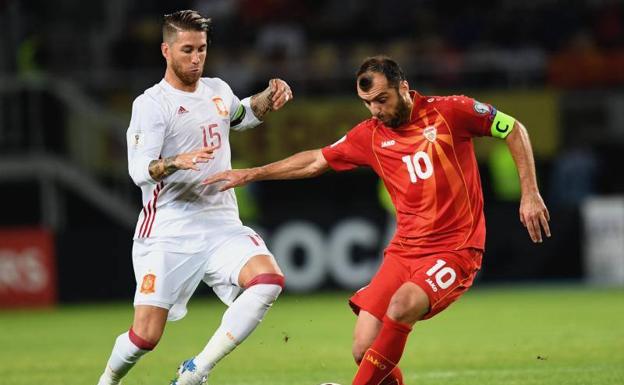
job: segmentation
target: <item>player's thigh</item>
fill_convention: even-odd
[[[248,278],[255,273],[269,273],[282,274],[273,256],[266,246],[261,237],[248,227],[241,226],[235,229],[228,229],[227,240],[221,244],[207,256],[207,261],[205,268],[204,282],[210,286],[224,303],[230,304],[241,290],[240,277],[242,271],[249,262],[254,259],[245,271],[244,283],[254,277]]]
[[[386,253],[381,265],[369,284],[356,292],[350,299],[349,303],[355,313],[358,314],[363,310],[371,314],[379,320],[382,320],[387,311],[390,300],[393,295],[400,287],[405,282],[409,279],[409,267],[402,263],[401,260],[390,253]]]
[[[358,315],[354,330],[352,350],[353,356],[358,365],[366,351],[370,347],[377,336],[382,326],[382,321],[370,313],[364,310],[361,310]]]
[[[429,310],[430,304],[428,295],[421,287],[414,283],[409,281],[402,284],[401,286],[393,295],[388,306],[387,315],[394,320],[412,325],[423,317]]]
[[[429,309],[422,319],[428,319],[445,309],[456,300],[471,287],[480,265],[481,251],[473,249],[468,249],[450,252],[441,252],[415,259],[411,276],[409,280],[420,287],[427,295],[429,299]]]
[[[133,266],[137,284],[134,301],[134,306],[150,306],[169,310],[169,320],[181,319],[186,313],[186,304],[195,290],[203,276],[204,257],[198,253],[180,253],[164,250],[157,244],[147,245],[136,242],[133,248]]]
[[[257,276],[263,274],[276,274],[283,275],[283,274],[277,263],[272,255],[260,254],[252,257],[247,261],[240,271],[238,278],[238,284],[242,287],[246,287],[248,282]]]

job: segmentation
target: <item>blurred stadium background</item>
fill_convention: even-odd
[[[475,141],[485,195],[488,230],[487,252],[477,286],[545,283],[572,284],[581,292],[591,285],[613,286],[621,315],[624,299],[624,180],[621,169],[624,146],[624,2],[619,0],[560,1],[556,0],[477,2],[334,0],[230,0],[154,1],[0,0],[0,202],[0,322],[10,322],[14,308],[119,300],[129,304],[135,289],[130,256],[132,234],[140,206],[140,194],[127,175],[125,135],[133,99],[163,77],[164,62],[160,52],[162,14],[191,7],[214,19],[214,32],[204,76],[224,78],[240,98],[262,90],[272,76],[288,80],[296,99],[257,129],[232,135],[234,166],[253,166],[276,160],[296,152],[331,144],[368,113],[355,96],[354,73],[364,57],[384,52],[402,64],[412,88],[426,95],[465,94],[490,103],[524,122],[532,136],[541,190],[551,213],[553,238],[534,246],[517,218],[519,187],[513,163],[504,145],[488,138]],[[242,220],[260,230],[286,273],[290,294],[356,289],[365,284],[377,267],[382,249],[392,232],[393,216],[375,175],[365,169],[343,174],[330,173],[314,180],[258,183],[238,191]],[[112,333],[99,347],[96,366],[104,363]],[[620,359],[624,339],[620,331]]]

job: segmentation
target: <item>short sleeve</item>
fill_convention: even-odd
[[[511,131],[514,125],[515,119],[508,115],[498,110],[493,106],[489,104],[480,102],[472,98],[464,96],[449,97],[449,107],[452,111],[451,115],[453,118],[452,125],[454,134],[467,137],[480,136],[492,136],[504,139]]]
[[[365,121],[351,130],[343,137],[334,143],[322,149],[323,155],[331,168],[337,171],[346,171],[361,166],[368,166],[371,153],[371,129]]]

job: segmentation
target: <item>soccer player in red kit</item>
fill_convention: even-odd
[[[221,187],[222,191],[257,180],[302,178],[316,176],[331,168],[337,171],[345,171],[360,166],[370,167],[380,176],[389,192],[397,212],[397,229],[393,239],[385,250],[383,262],[370,284],[351,297],[350,304],[358,316],[354,332],[353,355],[359,366],[352,385],[402,385],[403,381],[398,365],[409,333],[416,322],[433,317],[460,297],[472,284],[481,263],[485,240],[485,224],[481,184],[472,142],[472,137],[493,136],[506,141],[519,173],[522,191],[519,215],[533,242],[542,242],[542,232],[550,237],[548,211],[538,191],[533,155],[527,131],[520,122],[489,105],[464,96],[424,96],[411,90],[399,65],[387,56],[378,56],[366,59],[357,74],[357,93],[373,117],[360,123],[334,144],[321,149],[302,152],[280,161],[252,169],[224,171],[207,179],[203,183],[226,181]]]

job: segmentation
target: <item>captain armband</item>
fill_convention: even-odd
[[[516,120],[512,117],[498,110],[492,122],[491,128],[491,135],[498,138],[505,139],[513,129]]]
[[[233,117],[231,119],[230,125],[231,127],[235,127],[239,125],[243,122],[244,119],[246,114],[246,110],[244,105],[240,104],[238,108],[235,112]]]
[[[247,97],[241,101],[239,106],[234,112],[230,119],[230,126],[233,130],[238,131],[243,131],[256,126],[263,122],[257,118],[254,113],[251,106],[251,98]]]

